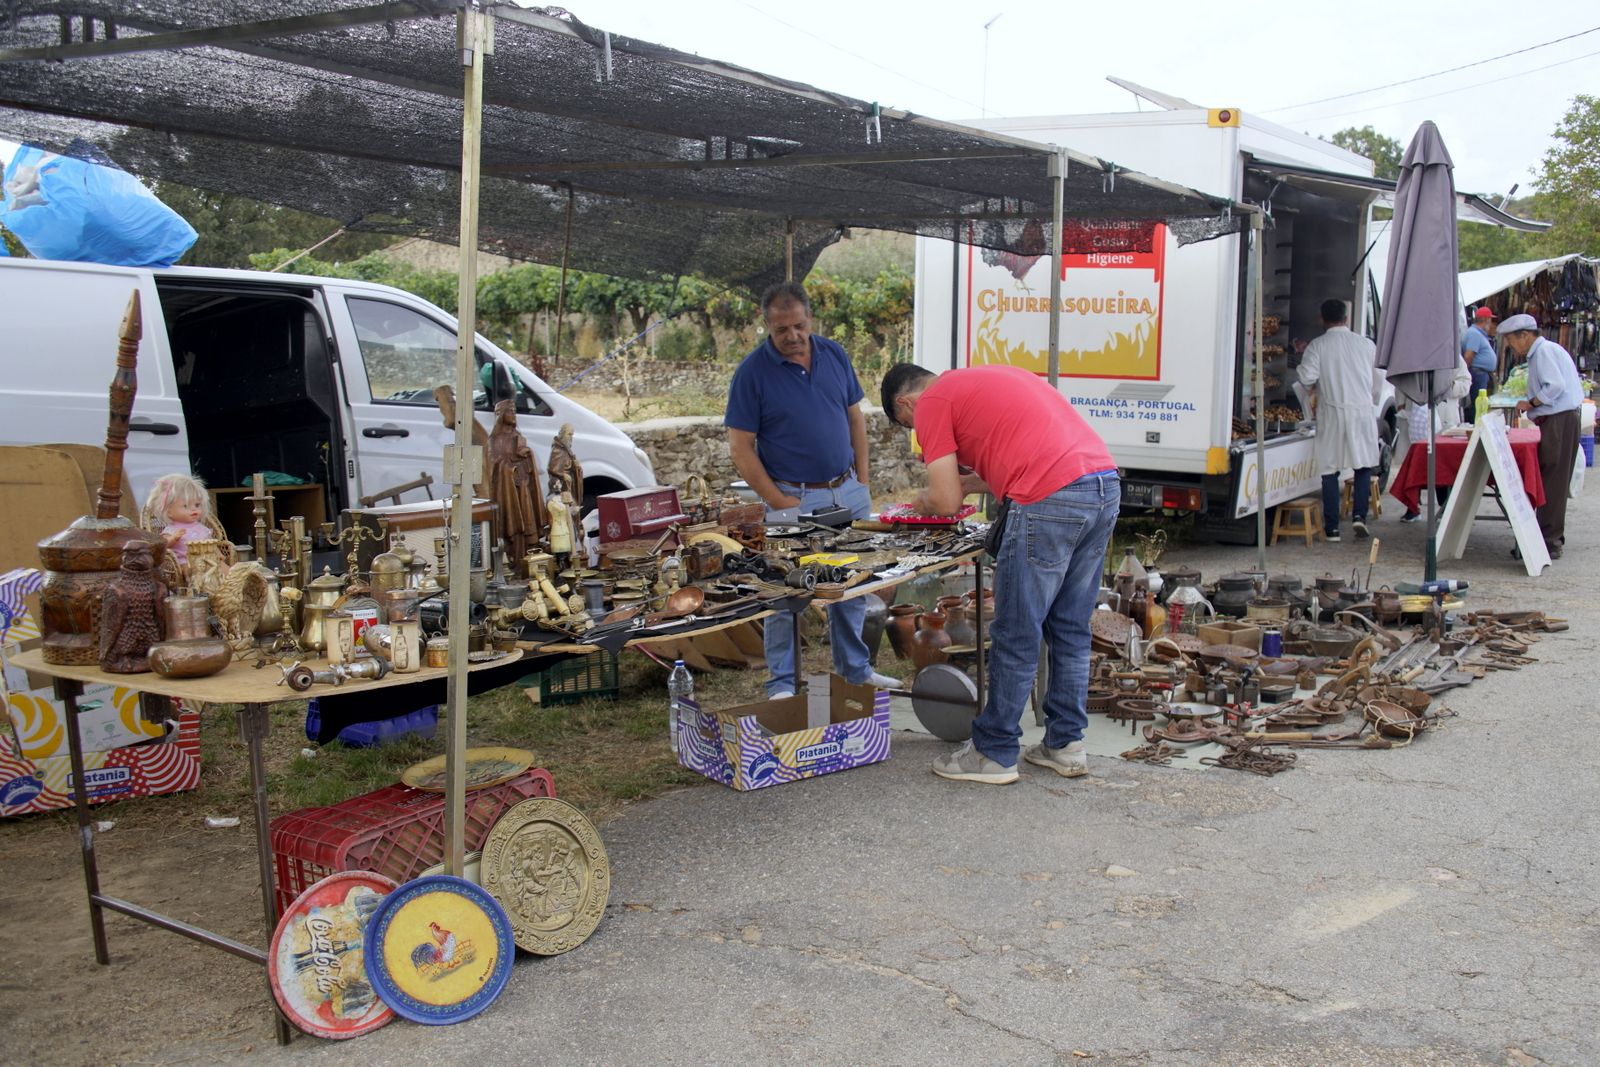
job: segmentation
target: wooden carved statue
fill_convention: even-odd
[[[583,472],[572,446],[574,431],[572,424],[565,422],[552,442],[548,467],[549,488],[551,497],[560,496],[564,491],[570,494],[569,502],[583,499]]]
[[[453,387],[449,385],[441,385],[433,388],[433,394],[442,416],[445,427],[454,429],[456,415],[456,408]],[[473,446],[487,448],[488,437],[475,417],[470,417]],[[481,498],[489,495],[487,488],[483,483],[473,485],[474,495]]]
[[[140,673],[149,671],[149,648],[163,638],[161,607],[167,589],[156,579],[151,545],[141,540],[124,545],[120,573],[107,587],[103,594],[99,632],[99,663],[102,670],[112,673]]]
[[[518,427],[514,401],[504,400],[496,404],[496,422],[488,440],[487,465],[490,496],[498,507],[500,535],[511,550],[511,558],[519,560],[542,538],[544,518],[536,459]]]

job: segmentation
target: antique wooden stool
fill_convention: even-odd
[[[1320,499],[1308,496],[1278,505],[1269,545],[1276,545],[1280,535],[1303,536],[1307,546],[1311,546],[1323,533]]]

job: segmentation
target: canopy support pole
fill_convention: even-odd
[[[1247,283],[1252,291],[1249,302],[1249,335],[1252,354],[1255,416],[1256,494],[1257,571],[1266,574],[1266,506],[1265,415],[1263,357],[1263,258],[1262,254],[1263,218],[1260,211],[1251,212],[1247,275]]]
[[[958,221],[952,224],[951,295],[950,306],[951,310],[950,329],[950,369],[957,369],[959,365],[959,338],[961,223]]]
[[[785,272],[785,282],[794,282],[794,248],[795,220],[791,217],[786,220],[786,226],[784,242]]]
[[[1064,196],[1063,174],[1066,164],[1065,155],[1059,149],[1049,157],[1048,174],[1051,183],[1052,205],[1050,304],[1048,320],[1048,379],[1052,389],[1058,388],[1060,353],[1060,321]]]
[[[471,566],[473,484],[483,481],[484,457],[481,449],[473,447],[475,357],[476,277],[484,58],[494,48],[492,15],[480,8],[468,5],[458,12],[458,44],[464,75],[459,241],[458,326],[455,374],[455,444],[445,454],[445,468],[451,491],[449,569],[455,580],[448,604],[449,671],[447,682],[447,711],[445,863],[447,874],[464,876],[465,776],[464,756],[467,735],[469,598],[464,595]],[[484,544],[482,550],[486,557],[492,546]]]
[[[564,317],[568,269],[574,211],[575,192],[572,186],[567,184],[567,203],[565,215],[565,232],[562,255],[556,314],[556,323],[553,359],[559,361]]]
[[[1425,581],[1437,580],[1437,538],[1438,534],[1436,509],[1437,497],[1434,399],[1434,371],[1429,370],[1427,382],[1428,414],[1427,477],[1426,502],[1427,510],[1427,537],[1425,549]]]

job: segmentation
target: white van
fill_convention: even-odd
[[[323,514],[330,518],[366,497],[431,474],[433,496],[446,495],[441,456],[454,436],[441,417],[431,390],[454,380],[457,319],[436,306],[397,288],[357,281],[207,268],[141,269],[0,257],[0,444],[103,443],[119,325],[132,291],[142,294],[143,333],[138,360],[138,386],[125,461],[127,485],[137,506],[160,474],[192,471],[214,489],[241,486],[257,471],[283,471],[321,489]],[[574,425],[574,449],[584,469],[584,497],[655,484],[650,460],[622,431],[556,391],[480,335],[475,346],[481,381],[493,384],[496,397],[515,395],[521,429],[544,468],[554,436],[565,422]],[[480,387],[473,398],[481,425],[491,426],[489,389]],[[423,489],[406,495],[406,502],[425,500]]]

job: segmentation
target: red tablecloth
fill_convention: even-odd
[[[1507,433],[1513,456],[1517,462],[1528,499],[1535,508],[1543,505],[1545,496],[1538,460],[1538,446],[1541,434],[1537,427],[1523,429],[1509,429]],[[1412,444],[1390,488],[1390,495],[1405,505],[1408,510],[1420,510],[1421,495],[1427,485],[1427,447],[1425,442]],[[1469,436],[1436,436],[1436,485],[1443,486],[1453,485],[1466,450]]]

